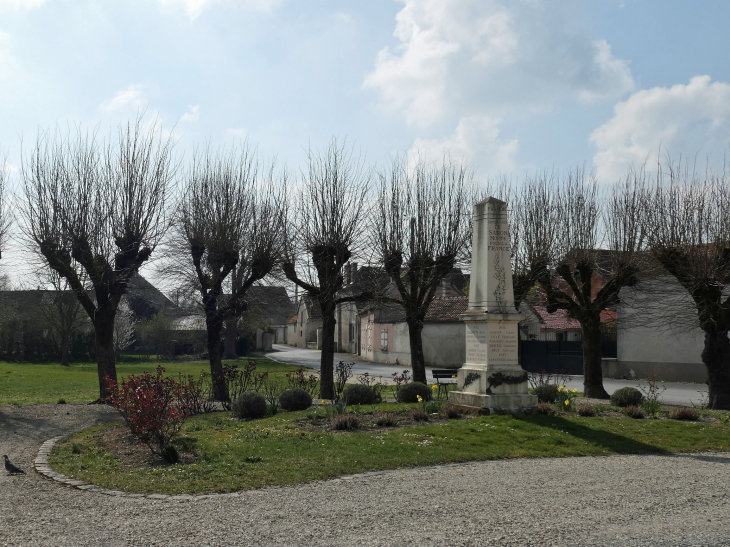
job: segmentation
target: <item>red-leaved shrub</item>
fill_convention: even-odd
[[[187,396],[186,391],[189,387],[181,384],[169,377],[163,377],[164,367],[158,365],[156,376],[146,373],[138,376],[132,375],[125,378],[118,384],[107,377],[112,394],[106,399],[121,415],[133,435],[149,446],[152,451],[161,455],[174,437],[180,430],[188,416],[202,412],[196,398]]]

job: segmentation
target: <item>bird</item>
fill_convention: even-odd
[[[5,461],[5,468],[7,471],[9,475],[16,474],[25,474],[25,472],[14,465],[10,462],[7,455],[4,455],[3,457]]]

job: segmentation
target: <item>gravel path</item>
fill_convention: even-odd
[[[101,406],[36,405],[23,407],[0,407],[0,450],[29,473],[25,476],[0,476],[0,545],[89,546],[168,545],[172,546],[231,545],[427,545],[612,546],[730,546],[730,453],[674,456],[634,456],[496,461],[394,471],[312,483],[294,487],[271,488],[197,500],[193,502],[121,498],[76,490],[40,477],[30,467],[40,444],[48,438],[86,426],[115,420],[113,411]]]

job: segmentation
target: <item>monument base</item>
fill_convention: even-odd
[[[528,393],[528,380],[527,373],[518,366],[504,367],[492,367],[484,365],[465,364],[458,372],[458,389],[448,393],[449,402],[455,405],[483,410],[493,413],[502,412],[521,412],[528,411],[537,407],[538,401],[537,397]]]

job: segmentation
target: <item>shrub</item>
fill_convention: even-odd
[[[313,374],[306,375],[304,367],[300,367],[297,371],[286,374],[286,380],[288,389],[294,389],[298,388],[303,390],[310,394],[311,397],[315,397],[319,392],[319,378],[317,375]]]
[[[281,408],[287,411],[296,411],[305,410],[312,405],[312,397],[306,390],[299,388],[295,388],[293,389],[288,389],[282,392],[279,396],[279,404]]]
[[[428,419],[428,414],[421,408],[415,408],[414,410],[413,408],[410,414],[411,418],[415,421],[427,421]]]
[[[62,404],[66,404],[66,400],[64,398],[60,398],[59,400],[58,398],[57,404],[61,405]]]
[[[585,405],[583,406],[579,406],[577,409],[579,415],[585,417],[595,417],[596,415],[596,411],[594,407]]]
[[[392,427],[397,425],[397,421],[394,419],[390,413],[384,413],[376,416],[376,425],[383,427]]]
[[[538,405],[537,412],[540,414],[553,416],[556,414],[556,410],[554,406],[550,404],[546,403],[539,403]]]
[[[243,393],[240,397],[233,402],[232,407],[234,416],[240,419],[255,419],[264,417],[267,413],[267,403],[263,396],[251,391]]]
[[[397,401],[403,403],[413,403],[418,402],[419,395],[423,401],[430,401],[432,394],[432,390],[426,385],[419,382],[409,382],[404,384],[403,384],[397,392]]]
[[[179,460],[179,455],[177,450],[174,445],[168,444],[162,451],[162,456],[165,462],[170,463],[177,463]]]
[[[460,409],[456,406],[450,403],[448,403],[442,407],[442,412],[448,419],[453,419],[461,417],[462,413]]]
[[[343,399],[348,405],[371,404],[375,403],[377,397],[375,391],[366,385],[360,384],[352,384],[347,386],[343,392]]]
[[[641,392],[637,389],[632,387],[624,387],[617,390],[610,396],[611,405],[622,407],[637,406],[641,403],[643,396]]]
[[[670,411],[670,418],[673,419],[678,420],[695,421],[699,419],[700,415],[699,411],[695,409],[687,407],[683,407],[679,408],[675,408]]]
[[[184,387],[170,377],[163,377],[164,367],[158,365],[156,377],[149,373],[138,376],[132,374],[118,383],[106,377],[111,393],[107,400],[121,415],[133,435],[149,446],[152,451],[162,455],[174,436],[179,432],[187,418],[199,410],[183,396]]]
[[[542,384],[534,387],[534,393],[538,398],[538,403],[550,403],[554,402],[557,397],[558,393],[558,386],[554,384]]]
[[[332,428],[338,430],[354,430],[360,428],[360,422],[358,418],[352,414],[341,414],[335,417],[332,421]]]
[[[647,414],[645,410],[641,407],[631,405],[633,406],[628,406],[624,408],[624,413],[628,416],[634,419],[642,419],[646,418]]]
[[[657,400],[647,398],[647,399],[642,402],[641,407],[646,411],[648,415],[653,416],[657,415],[661,409],[661,403]]]

